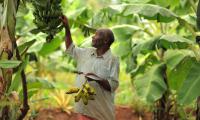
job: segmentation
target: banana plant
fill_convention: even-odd
[[[8,62],[9,63],[12,59],[14,51],[14,44],[13,44],[15,40],[15,23],[16,21],[14,20],[16,15],[17,5],[17,1],[13,0],[5,0],[0,2],[0,22],[0,40],[1,48],[0,46],[1,56],[1,61],[4,62],[4,63],[3,67],[2,65],[0,70],[1,74],[1,86],[0,84],[1,91],[0,100],[3,101],[7,101],[8,99],[7,95],[6,97],[6,93],[8,90],[12,79],[13,69],[11,69],[17,66],[9,66],[5,63]],[[0,107],[0,119],[4,120],[13,118],[13,116],[9,114],[17,111],[8,112],[11,111],[11,108],[9,104],[7,105],[5,104]],[[17,64],[15,63],[13,62],[13,64]],[[19,64],[18,62],[18,64],[17,67]],[[14,101],[9,101],[12,102]],[[14,116],[16,116],[15,114]]]
[[[166,9],[164,8],[154,9],[159,7],[151,5],[142,5],[143,7],[139,7],[138,3],[136,8],[134,5],[118,5],[110,7],[107,9],[115,15],[121,14],[124,15],[137,14],[145,19],[152,20],[156,20],[162,23],[169,22],[173,22],[175,19],[178,20],[179,24],[184,26],[189,29],[192,34],[191,40],[184,37],[178,35],[174,35],[166,34],[166,32],[161,32],[159,36],[154,34],[152,40],[141,41],[137,41],[131,40],[131,44],[126,44],[129,45],[129,51],[124,49],[124,53],[125,51],[130,58],[130,60],[126,63],[130,66],[128,72],[132,75],[133,83],[136,89],[137,93],[141,98],[141,100],[145,101],[154,106],[156,106],[154,113],[154,119],[156,120],[165,119],[163,120],[174,119],[188,119],[182,114],[182,110],[185,105],[190,104],[195,101],[200,94],[200,92],[197,90],[200,83],[200,81],[198,73],[200,64],[199,63],[199,46],[195,42],[194,38],[196,37],[196,27],[191,25],[184,19],[173,13],[168,11],[164,12]],[[134,39],[134,32],[130,33],[128,37],[125,31],[127,27],[123,27],[125,28],[114,31],[117,36],[119,30],[121,33],[120,37],[117,37],[118,41],[123,40],[127,40]],[[120,49],[122,53],[123,49]]]
[[[132,76],[133,82],[139,96],[145,101],[156,106],[154,117],[156,119],[161,119],[161,117],[167,119],[170,117],[170,112],[173,111],[175,119],[177,117],[179,106],[182,106],[195,100],[199,93],[196,89],[199,84],[199,77],[193,72],[194,70],[199,71],[198,67],[199,63],[199,55],[198,53],[199,47],[193,42],[196,34],[196,27],[187,20],[164,7],[160,7],[160,4],[164,5],[161,0],[145,0],[145,2],[137,4],[134,3],[118,5],[112,5],[99,10],[96,15],[89,9],[84,7],[77,10],[69,15],[70,24],[72,28],[79,28],[83,31],[85,36],[89,36],[91,32],[93,32],[104,24],[104,26],[115,26],[111,27],[116,37],[116,43],[113,47],[114,51],[119,54],[122,59],[126,61],[128,71]],[[46,56],[58,49],[62,42],[60,37],[54,37],[56,38],[49,43],[41,42],[40,39],[27,41],[23,45],[18,47],[20,55],[24,55],[28,51],[29,53],[36,52],[42,56]],[[21,66],[16,76],[23,72],[24,67]],[[22,61],[22,66],[26,66],[28,62]],[[171,34],[175,31],[182,36]],[[4,2],[0,2],[1,6],[9,0],[5,0]],[[146,36],[153,38],[151,40],[145,39]],[[151,2],[159,4],[159,5],[152,5]],[[4,11],[4,7],[1,7],[0,11]],[[14,26],[11,26],[10,30],[14,30]],[[14,35],[15,32],[11,32],[9,35]],[[172,9],[176,10],[178,4]],[[13,17],[12,14],[7,14],[8,16]],[[11,18],[10,21],[14,21],[16,19]],[[1,19],[1,27],[4,23]],[[23,117],[27,114],[23,111]],[[182,37],[186,32],[187,36]],[[16,67],[20,62],[15,63],[19,63],[13,66]],[[31,37],[35,35],[30,33]],[[39,38],[39,34],[35,36]],[[172,106],[172,102],[176,102]],[[173,0],[175,1],[177,4],[177,0]],[[175,5],[172,2],[171,5]],[[14,42],[10,42],[11,45]],[[186,85],[190,85],[187,88]],[[27,108],[27,102],[25,105]],[[163,114],[167,112],[167,115]],[[184,3],[183,6],[187,4]],[[15,40],[13,36],[11,37]],[[12,25],[14,24],[7,24]],[[127,25],[120,25],[125,24]]]
[[[198,2],[197,11],[196,16],[197,14],[197,18],[196,20],[198,31],[200,28],[200,2]],[[196,115],[196,120],[200,120],[200,95],[197,99],[197,105],[196,108],[197,106]],[[200,46],[199,41],[199,36],[196,37],[196,41]]]
[[[115,52],[123,59],[127,61],[128,71],[132,76],[133,82],[139,96],[145,101],[156,107],[154,114],[154,119],[177,119],[181,117],[185,120],[185,116],[181,113],[184,106],[194,101],[200,94],[197,90],[199,85],[199,76],[193,72],[195,71],[199,71],[198,67],[199,65],[199,54],[198,52],[199,48],[194,39],[196,35],[197,28],[186,19],[172,12],[166,8],[150,4],[124,4],[120,5],[112,5],[102,9],[90,19],[84,20],[85,25],[95,29],[102,26],[102,23],[108,26],[110,25],[115,35],[117,41],[114,47]],[[149,40],[147,39],[142,41],[139,37],[144,38],[144,36],[153,37]],[[180,35],[172,34],[171,29],[176,30],[177,34],[181,31]],[[76,27],[75,21],[79,20],[74,17],[71,22]],[[135,19],[130,21],[124,21],[123,17]],[[126,25],[117,25],[119,24],[128,24]],[[81,11],[77,12],[81,15]],[[149,26],[145,24],[149,22]],[[186,32],[188,36],[184,36]],[[84,9],[81,10],[85,12]]]
[[[0,101],[3,103],[4,101],[9,104],[3,104],[2,104],[0,108],[0,119],[3,120],[11,120],[15,119],[22,120],[25,116],[28,111],[29,107],[28,104],[27,95],[26,76],[24,72],[24,67],[25,65],[23,60],[19,52],[18,47],[16,41],[15,34],[16,16],[19,5],[21,1],[17,0],[5,0],[0,2],[0,31],[0,46],[1,44],[0,51],[0,60],[1,65],[0,74],[1,80],[0,89],[1,87],[0,96]],[[22,108],[20,108],[21,106],[21,101],[19,100],[19,96],[17,92],[15,91],[9,91],[12,81],[12,77],[15,71],[20,71],[19,73],[22,79],[23,93],[23,99]],[[13,105],[12,103],[17,103]]]
[[[199,50],[199,46],[195,42],[195,38],[197,34],[197,27],[182,16],[177,15],[166,8],[150,4],[121,4],[119,5],[112,5],[102,9],[93,17],[90,24],[94,27],[99,26],[103,23],[114,22],[112,25],[119,24],[121,17],[127,17],[136,18],[135,21],[122,22],[129,25],[126,25],[117,26],[112,28],[117,39],[117,43],[114,47],[114,49],[119,56],[123,59],[125,58],[127,62],[127,72],[131,74],[133,82],[137,92],[141,99],[156,107],[154,113],[154,120],[166,119],[164,120],[181,118],[185,120],[187,116],[183,114],[183,107],[194,102],[200,94],[198,88],[200,81],[198,74],[199,68]],[[143,22],[148,23],[148,21],[157,20],[153,24],[149,24],[147,30],[139,23],[137,23],[139,17],[139,22]],[[153,38],[149,40],[140,40],[146,35]],[[178,35],[172,34],[171,29],[176,30]],[[136,28],[132,25],[135,24],[140,25]],[[185,31],[180,33],[183,29]],[[195,6],[191,6],[195,9]],[[159,31],[161,32],[154,32]]]

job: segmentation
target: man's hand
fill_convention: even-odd
[[[108,81],[102,78],[101,78],[95,74],[93,73],[88,73],[84,76],[86,77],[88,81],[95,81],[101,86],[105,89],[109,91],[111,91],[111,87]],[[90,77],[89,78],[89,76],[90,76]],[[92,77],[91,78],[91,76],[92,76]]]
[[[65,28],[69,28],[69,25],[68,18],[64,15],[60,16],[59,18],[62,22]]]

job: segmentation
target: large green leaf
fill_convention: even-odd
[[[116,44],[113,45],[113,50],[112,48],[113,53],[119,57],[123,57],[129,55],[127,54],[131,53],[131,48],[132,50],[131,45],[131,40],[130,39],[126,41],[121,41],[116,43]]]
[[[161,40],[165,40],[171,42],[183,42],[191,44],[195,43],[193,41],[185,38],[178,35],[164,35],[160,37]]]
[[[14,91],[18,91],[21,86],[22,81],[21,78],[22,80],[21,75],[21,71],[25,69],[26,66],[29,62],[29,56],[26,56],[24,62],[23,62],[21,66],[20,64],[20,68],[19,66],[18,71],[13,75],[15,76],[11,78],[13,78],[12,81],[11,86],[9,88],[9,92]]]
[[[16,68],[14,67],[20,66],[18,65],[22,62],[21,61],[13,60],[0,60],[0,67],[3,68]]]
[[[191,68],[190,68],[187,76],[185,82],[184,80],[183,84],[180,89],[178,95],[178,103],[181,104],[189,104],[195,100],[199,95],[200,97],[200,92],[199,88],[200,84],[200,74],[199,76],[200,70],[200,62],[193,62]]]
[[[9,92],[14,91],[18,91],[19,87],[21,87],[21,71],[17,71],[17,73],[13,75],[12,79],[13,78],[10,88],[9,86]]]
[[[54,87],[53,83],[48,81],[49,80],[46,80],[41,78],[35,77],[37,78],[30,78],[32,79],[28,80],[27,85],[28,89],[53,89]]]
[[[170,1],[176,1],[174,0],[153,0],[156,4],[161,6],[166,7],[170,5]]]
[[[167,68],[171,70],[175,68],[184,58],[188,56],[193,57],[195,56],[193,52],[189,50],[182,50],[174,49],[176,50],[170,49],[168,50],[164,53],[164,61],[166,62],[167,66]]]
[[[164,65],[162,64],[158,64],[153,66],[143,74],[138,75],[134,78],[134,82],[136,89],[137,94],[138,94],[140,98],[141,96],[141,100],[143,100],[149,103],[153,103],[157,100],[162,97],[163,93],[166,91],[167,87],[163,79],[163,71]]]
[[[149,69],[148,68],[152,66],[160,63],[160,62],[157,57],[154,53],[155,52],[150,52],[152,53],[142,54],[138,54],[136,60],[137,66],[130,71],[131,75],[135,76],[136,75],[140,74],[144,74],[145,71]],[[133,57],[133,61],[135,61],[134,59]]]
[[[111,28],[114,33],[116,40],[121,41],[125,41],[131,39],[132,39],[133,34],[137,31],[141,30],[141,28],[136,26],[130,25],[118,25],[116,26],[115,26]]]
[[[54,39],[49,43],[44,43],[43,47],[42,48],[39,52],[40,55],[44,56],[49,54],[53,52],[58,48],[59,48],[61,44],[63,41],[60,37],[57,37]]]
[[[174,48],[172,49],[178,49],[176,48],[183,49],[187,48],[192,44],[194,44],[194,42],[190,40],[177,35],[161,35],[163,36],[159,36],[152,39],[151,40],[147,40],[143,42],[141,42],[134,46],[132,50],[133,54],[136,55],[140,53],[146,53],[156,50],[156,48],[161,48],[170,49]]]
[[[142,53],[147,53],[151,51],[155,50],[156,47],[155,46],[157,42],[159,39],[159,37],[156,37],[150,40],[147,40],[143,42],[139,43],[133,47],[132,52],[134,56],[137,56],[137,54]]]
[[[31,78],[27,81],[28,97],[30,98],[39,91],[43,89],[43,90],[46,89],[53,89],[55,88],[53,83],[47,80],[41,78],[35,77],[36,78]],[[21,99],[23,98],[23,96],[22,91],[23,93],[22,89],[19,94]]]
[[[159,40],[158,46],[162,47],[166,49],[169,49],[174,48],[172,49],[179,48],[181,49],[188,48],[189,45],[194,44],[194,42],[190,40],[177,35],[164,35],[160,37]]]
[[[169,10],[163,7],[157,6],[158,5],[146,4],[122,4],[118,5],[112,5],[106,8],[104,8],[104,12],[108,12],[108,14],[114,15],[121,14],[122,16],[126,16],[136,14],[140,15],[147,19],[153,20],[157,20],[161,22],[170,22],[174,20],[175,18],[176,20],[177,15],[172,12]]]
[[[42,46],[46,43],[44,41],[40,41],[38,40],[28,49],[28,53],[34,52],[39,53],[37,52],[42,51],[40,50],[44,47]]]
[[[38,89],[28,89],[27,92],[28,99],[29,99],[40,90]],[[22,89],[19,93],[20,100],[22,101],[24,96],[23,97],[23,92]]]
[[[39,91],[43,89],[53,89],[55,88],[53,83],[48,81],[49,80],[41,79],[43,78],[33,77],[35,78],[31,78],[27,81],[27,85],[28,97],[30,98]],[[21,90],[19,94],[21,99],[23,98],[23,92],[22,94],[23,90]]]
[[[169,7],[171,8],[169,9],[172,9],[178,6],[179,4],[180,6],[180,0],[153,0],[154,2],[154,4],[159,5],[166,8]],[[183,0],[181,0],[181,1],[182,1]]]
[[[127,6],[123,13],[125,16],[131,14],[138,14],[148,19],[152,20],[156,20],[160,22],[170,22],[175,19],[176,19],[176,14],[175,14],[167,9],[156,5],[146,4],[136,4],[134,5],[127,5]]]
[[[181,90],[180,87],[181,87],[189,72],[193,63],[194,61],[195,63],[195,58],[194,58],[187,56],[185,57],[180,61],[179,62],[174,69],[167,68],[167,74],[168,82],[170,89],[176,90],[177,91]]]
[[[75,20],[79,20],[79,22],[86,23],[89,19],[91,15],[92,17],[93,12],[92,14],[93,11],[88,9],[85,7],[78,9],[72,12],[70,12],[70,14],[68,16],[69,18]],[[70,24],[72,24],[71,22]]]
[[[188,69],[189,70],[194,59],[194,53],[192,51],[188,50],[182,50],[174,49],[176,50],[170,49],[166,51],[164,55],[164,60],[167,66],[167,73],[168,83],[170,88],[178,91],[180,87],[185,79],[188,73]]]
[[[28,92],[28,97],[29,99],[40,90],[38,89],[30,89],[26,92]]]
[[[171,22],[177,19],[181,27],[186,27],[186,29],[190,31],[194,36],[195,33],[194,26],[187,21],[177,15],[168,9],[164,7],[158,6],[160,5],[146,4],[118,4],[116,5],[111,5],[107,7],[103,8],[92,17],[91,21],[92,21],[91,25],[95,27],[101,27],[101,26],[106,24],[110,25],[110,21],[123,24],[131,24],[134,22],[129,22],[131,23],[124,21],[125,22],[120,22],[120,19],[123,18],[128,17],[125,19],[134,19],[136,18],[135,15],[138,15],[143,18],[150,20],[157,20],[158,22],[162,22],[166,23]],[[174,1],[170,1],[170,6],[174,7],[179,4],[177,0],[172,0]],[[135,21],[134,23],[136,23]]]
[[[23,43],[20,43],[20,45],[18,45],[18,49],[20,53],[23,52],[25,52],[23,51],[31,47],[36,41],[34,38],[33,40],[27,41]]]
[[[135,69],[136,69],[137,66],[136,61],[136,56],[128,55],[130,56],[127,56],[124,60],[126,63],[126,72],[129,73]]]

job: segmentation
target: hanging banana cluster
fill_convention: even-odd
[[[61,3],[61,0],[33,0],[31,1],[34,8],[34,10],[33,14],[35,18],[33,22],[34,22],[37,27],[37,30],[40,32],[46,33],[48,36],[46,37],[46,41],[49,42],[53,39],[54,35],[62,30],[63,26],[62,27],[61,20],[58,18],[62,15],[62,11],[60,3]]]
[[[94,100],[95,90],[94,88],[89,85],[89,83],[87,83],[87,80],[82,86],[82,88],[81,89],[77,88],[72,88],[67,91],[66,94],[70,94],[77,93],[75,96],[75,102],[79,102],[82,97],[83,104],[84,103],[86,105],[87,105],[89,100]]]

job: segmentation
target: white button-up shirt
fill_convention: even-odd
[[[82,100],[78,101],[80,102],[75,103],[75,112],[77,112],[99,120],[115,120],[114,96],[114,92],[118,86],[119,84],[118,80],[119,72],[119,60],[117,57],[113,56],[110,49],[105,53],[101,56],[97,56],[95,48],[80,48],[76,46],[72,43],[68,49],[67,48],[67,53],[71,55],[77,62],[77,70],[84,73],[93,73],[102,78],[103,79],[108,80],[109,83],[111,87],[111,92],[106,90],[96,82],[94,81],[90,81],[89,84],[93,87],[94,87],[96,91],[95,100],[89,100],[87,105],[83,104]],[[77,87],[81,87],[85,80],[85,79],[84,75],[77,75],[76,81],[76,85]]]

